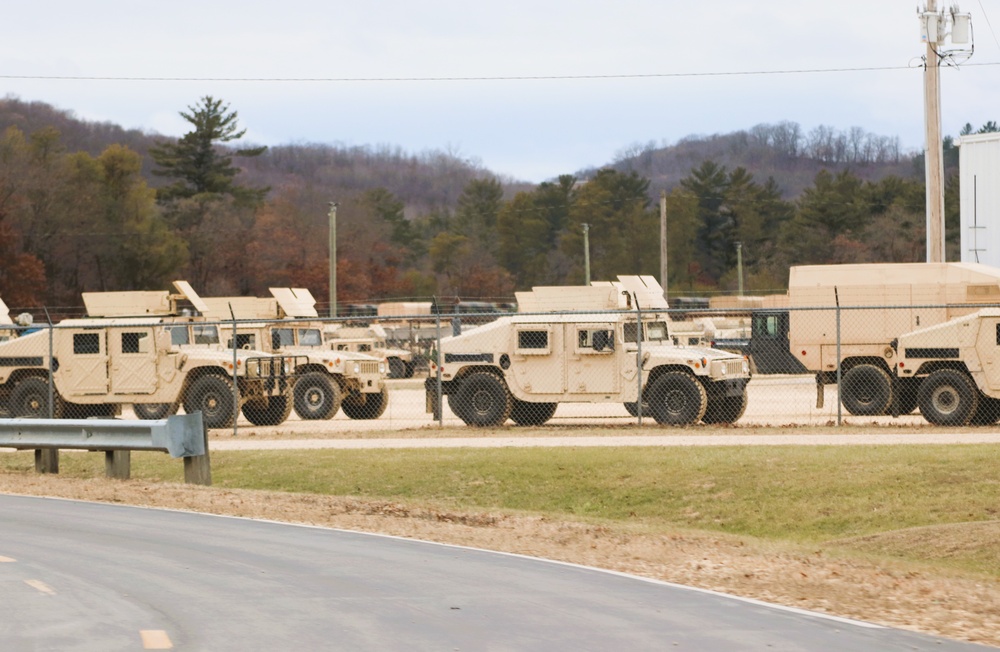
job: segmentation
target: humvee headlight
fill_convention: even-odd
[[[353,370],[355,374],[360,374],[361,369],[360,364],[356,362],[353,367]]]
[[[379,373],[381,374],[385,374],[386,372],[386,366],[385,362],[380,362],[379,367]]]
[[[750,372],[750,368],[749,361],[744,357],[742,366],[743,372],[743,373],[747,374]]]
[[[725,364],[721,365],[720,366],[720,374],[723,376],[727,375],[727,369]]]

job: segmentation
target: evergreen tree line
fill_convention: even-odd
[[[268,295],[267,288],[277,286],[307,287],[318,297],[327,297],[329,188],[320,180],[289,177],[273,188],[241,184],[241,166],[264,153],[264,148],[239,149],[226,145],[243,137],[235,112],[219,99],[207,97],[181,114],[193,127],[181,140],[161,142],[149,152],[162,183],[155,189],[143,172],[143,157],[124,145],[111,145],[98,155],[62,150],[58,131],[47,127],[27,134],[12,126],[0,138],[0,298],[12,307],[78,307],[82,291],[166,289],[172,279],[187,279],[204,296],[228,294]],[[452,296],[500,301],[535,285],[581,284],[584,280],[584,228],[587,224],[591,279],[606,280],[621,274],[660,274],[660,195],[640,173],[606,168],[584,180],[568,175],[518,191],[488,173],[468,181],[456,201],[410,213],[406,199],[381,186],[343,196],[336,210],[338,301],[343,303]],[[666,195],[669,290],[673,293],[733,292],[738,274],[737,247],[741,250],[746,292],[780,291],[786,284],[790,264],[921,261],[925,258],[924,180],[893,176],[867,182],[850,171],[821,171],[801,195],[789,201],[773,179],[759,180],[741,166],[730,168],[709,160],[698,165]],[[946,188],[948,260],[958,259],[958,177],[952,174]]]

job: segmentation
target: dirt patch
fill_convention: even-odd
[[[599,567],[952,638],[1000,646],[1000,582],[921,571],[901,565],[871,563],[833,555],[833,549],[810,550],[700,533],[656,534],[506,513],[443,511],[395,502],[321,496],[102,479],[79,480],[59,477],[0,473],[0,493],[39,495],[177,509],[308,524],[379,533],[523,554]]]

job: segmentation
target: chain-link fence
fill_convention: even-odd
[[[178,412],[201,411],[212,429],[273,428],[281,432],[309,434],[332,430],[401,430],[428,426],[653,425],[681,427],[695,424],[793,426],[849,423],[871,425],[985,425],[1000,418],[1000,310],[933,305],[759,309],[739,311],[636,311],[532,313],[476,313],[328,319],[206,321],[198,316],[67,320],[54,325],[0,326],[0,417],[76,418],[109,417],[156,419]]]

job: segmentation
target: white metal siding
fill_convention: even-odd
[[[982,263],[1000,268],[1000,133],[991,133],[966,136],[959,139],[960,151],[960,184],[961,261]]]

